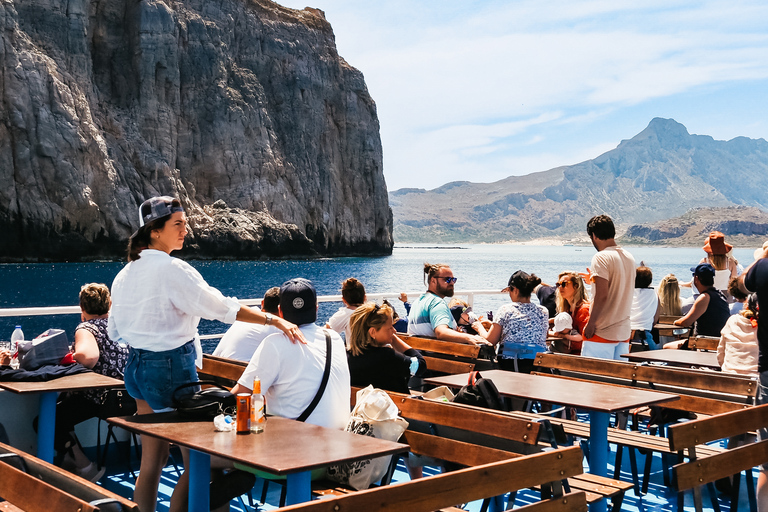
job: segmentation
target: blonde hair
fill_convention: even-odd
[[[572,313],[571,307],[577,307],[587,301],[586,288],[583,279],[578,273],[571,271],[564,271],[559,274],[557,282],[560,282],[563,277],[567,276],[572,284],[574,288],[573,304],[570,304],[561,294],[561,287],[557,284],[556,297],[556,305],[558,314],[564,312]]]
[[[669,274],[662,278],[658,291],[660,307],[660,315],[669,316],[679,316],[682,314],[680,296],[680,289],[678,281],[674,274]]]
[[[369,328],[380,329],[388,319],[392,319],[392,309],[386,304],[380,306],[372,301],[361,305],[353,312],[350,318],[351,334],[351,339],[347,340],[348,350],[354,356],[362,355],[363,351],[369,347],[375,345],[374,340],[370,337]]]

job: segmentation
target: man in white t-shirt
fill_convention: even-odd
[[[270,325],[262,325],[236,321],[232,325],[222,337],[212,355],[216,356],[244,361],[249,361],[261,342],[269,335],[281,331]],[[278,316],[279,296],[279,287],[273,287],[266,291],[261,303],[262,312]]]
[[[606,215],[598,215],[589,220],[586,230],[598,252],[593,257],[591,263],[591,277],[593,284],[593,299],[590,310],[590,317],[584,329],[581,356],[621,360],[621,355],[629,352],[629,340],[631,335],[630,316],[633,298],[635,275],[635,260],[631,254],[618,246],[615,241],[615,227],[611,218]]]
[[[315,289],[311,282],[305,279],[297,278],[288,281],[281,286],[279,312],[281,317],[298,325],[308,343],[293,343],[282,333],[273,334],[265,338],[254,354],[236,386],[232,389],[233,393],[251,393],[254,379],[259,377],[266,400],[268,414],[294,419],[298,418],[313,400],[320,386],[326,361],[326,332],[331,336],[331,362],[330,375],[322,397],[305,422],[330,428],[344,429],[350,413],[350,378],[345,347],[343,341],[337,333],[314,324],[317,316],[317,297]]]

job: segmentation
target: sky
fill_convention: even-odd
[[[504,0],[279,0],[282,5],[299,9],[309,6],[322,9],[333,28],[339,55],[363,73],[369,91],[375,102],[380,123],[385,177],[389,191],[407,187],[431,189],[452,181],[493,182],[512,175],[523,175],[592,159],[642,131],[654,117],[672,118],[686,126],[689,132],[727,141],[738,136],[768,139],[768,2],[762,0],[687,1],[683,0],[593,0]]]

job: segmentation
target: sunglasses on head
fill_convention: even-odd
[[[437,279],[443,279],[448,284],[456,283],[458,278],[454,277],[448,277],[436,276]]]

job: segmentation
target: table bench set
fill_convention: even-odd
[[[541,500],[525,509],[576,511],[606,511],[606,498],[613,498],[615,511],[620,509],[623,493],[633,485],[607,476],[609,443],[618,444],[616,466],[620,468],[623,449],[628,448],[634,466],[634,449],[639,448],[675,457],[673,484],[680,492],[693,489],[697,511],[702,509],[700,485],[747,470],[748,489],[753,497],[751,467],[768,460],[768,441],[731,448],[707,444],[720,439],[747,434],[768,423],[768,406],[753,407],[757,379],[701,371],[544,353],[537,357],[536,366],[560,375],[524,374],[494,370],[483,371],[483,377],[492,379],[502,395],[573,407],[590,412],[589,423],[517,411],[502,412],[390,393],[402,416],[414,424],[404,434],[405,445],[274,417],[270,418],[263,434],[238,436],[231,432],[214,432],[212,423],[183,420],[175,413],[168,413],[108,419],[109,423],[136,433],[157,437],[190,449],[190,511],[208,510],[211,455],[220,456],[269,473],[286,476],[288,510],[324,511],[365,510],[450,510],[456,504],[484,498],[484,509],[503,510],[503,495],[509,493],[510,508],[519,489],[534,488],[541,492]],[[466,468],[408,482],[361,491],[324,493],[324,499],[312,501],[311,469],[372,457],[403,454],[408,451]],[[90,503],[97,499],[116,499],[107,491],[101,498],[93,497],[94,485],[34,457],[17,452],[17,456],[46,471],[23,475],[0,456],[0,496],[29,512],[52,509],[11,490],[8,481],[36,487],[40,483],[26,481],[31,475],[55,490],[46,489],[46,497],[60,491],[70,496],[55,510],[113,510]],[[609,426],[611,415],[659,403],[665,407],[709,416],[670,426],[666,438]],[[234,384],[247,363],[206,355],[200,378],[214,377],[225,384]],[[53,415],[50,396],[41,400],[40,416],[54,424],[56,391],[77,389],[74,382],[38,387],[35,392],[52,394]],[[581,448],[557,446],[552,423],[571,436],[588,439],[589,473],[584,473]],[[426,378],[425,383],[459,388],[467,383],[467,373]],[[52,431],[39,438],[40,459],[52,458]],[[135,510],[135,505],[121,497],[118,510]],[[436,340],[428,340],[420,346],[444,350]],[[0,387],[19,393],[24,392],[0,382]],[[0,452],[14,450],[1,444]],[[448,357],[474,357],[470,353]]]

